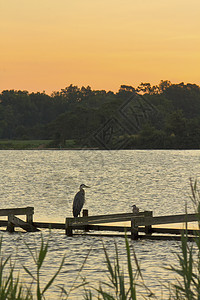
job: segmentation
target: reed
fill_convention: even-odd
[[[44,242],[42,234],[41,236],[41,242],[39,251],[38,252],[36,248],[34,252],[33,252],[29,246],[24,240],[24,242],[31,256],[36,267],[36,277],[33,272],[28,269],[27,267],[23,266],[23,267],[25,271],[31,278],[36,286],[36,294],[37,300],[40,300],[44,298],[45,294],[45,293],[52,285],[54,281],[60,272],[63,266],[65,258],[65,256],[63,257],[59,267],[55,274],[52,277],[45,286],[44,288],[41,288],[40,269],[41,270],[43,264],[48,251],[48,240],[45,244]]]
[[[13,263],[11,259],[11,255],[10,255],[6,257],[2,252],[2,242],[3,240],[1,236],[0,241],[0,299],[3,300],[32,300],[33,298],[32,294],[30,289],[26,287],[25,286],[24,284],[20,283],[19,274],[16,276],[14,274],[15,267],[15,263]],[[7,268],[9,268],[9,272],[8,273]]]
[[[196,232],[196,236],[191,244],[188,240],[187,230],[185,235],[182,233],[180,249],[182,254],[177,254],[177,258],[179,265],[178,267],[170,266],[169,270],[175,273],[177,277],[176,283],[172,285],[172,296],[171,294],[172,299],[183,300],[181,299],[193,300],[200,299],[200,236],[199,232]],[[200,209],[200,193],[197,184],[197,179],[193,182],[191,178],[190,181],[191,190],[192,194],[191,199],[193,203],[195,211],[199,217]],[[200,217],[198,222],[200,225]]]

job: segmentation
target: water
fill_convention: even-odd
[[[141,210],[153,210],[154,215],[161,215],[185,213],[186,203],[188,212],[193,212],[189,180],[190,176],[194,179],[200,177],[200,150],[179,151],[163,150],[130,150],[108,151],[74,151],[0,151],[1,166],[0,195],[1,208],[33,206],[35,210],[34,221],[64,222],[66,216],[72,216],[72,204],[73,198],[82,182],[92,187],[86,190],[86,206],[90,215],[129,212],[132,204],[136,204]],[[48,230],[42,230],[45,241],[49,238],[49,252],[42,273],[43,283],[47,282],[56,271],[64,254],[66,255],[66,260],[62,270],[55,284],[63,285],[68,291],[72,285],[85,258],[90,250],[87,261],[82,273],[91,284],[97,285],[99,281],[103,279],[107,280],[106,268],[104,254],[102,247],[102,239],[112,259],[114,255],[114,238],[108,238],[77,236],[72,238],[66,237],[64,231],[53,229],[49,236]],[[139,260],[146,284],[159,297],[165,299],[167,291],[160,286],[168,281],[173,281],[173,274],[162,268],[176,262],[175,253],[179,252],[179,242],[171,241],[156,241],[141,240],[132,242]],[[17,259],[17,268],[21,271],[21,276],[28,280],[23,271],[22,264],[34,270],[31,256],[28,252],[23,240],[33,249],[40,245],[40,233],[26,233],[22,235],[3,233],[3,249],[7,254],[14,253]],[[124,238],[116,238],[122,264],[126,263],[125,247]],[[60,295],[56,286],[47,295],[47,299],[58,299]],[[70,299],[81,299],[82,291],[80,290],[71,293]]]

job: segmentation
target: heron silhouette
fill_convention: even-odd
[[[82,209],[85,202],[85,193],[84,188],[89,188],[89,186],[84,185],[86,184],[81,184],[80,187],[80,191],[78,192],[77,193],[74,198],[73,205],[73,216],[76,217],[80,216],[80,213]]]

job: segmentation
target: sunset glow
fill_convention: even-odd
[[[156,85],[162,80],[169,80],[174,83],[185,82],[200,84],[200,0],[194,0],[124,0],[39,0],[0,0],[0,30],[1,34],[0,45],[0,90],[11,89],[34,91],[45,91],[50,93],[72,84],[80,86],[90,85],[92,89],[101,89],[117,91],[122,83],[136,87],[142,82],[149,82]]]

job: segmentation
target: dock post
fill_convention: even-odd
[[[7,231],[11,233],[13,233],[15,231],[14,228],[15,227],[11,220],[12,220],[13,216],[14,215],[8,215],[8,216]]]
[[[131,218],[131,239],[136,240],[137,240],[139,236],[138,231],[138,226],[136,224],[136,220],[133,218]]]
[[[88,209],[83,209],[83,217],[88,217]]]
[[[88,209],[83,209],[82,216],[84,217],[88,217]],[[90,232],[89,231],[87,224],[84,228],[85,233],[86,232]]]
[[[71,223],[69,219],[67,217],[66,219],[65,227],[66,233],[66,235],[69,236],[73,236],[73,233]]]
[[[151,236],[152,232],[152,226],[150,225],[145,225],[145,234],[150,234]],[[144,211],[144,217],[153,217],[153,212],[151,211]]]
[[[34,211],[34,207],[30,207],[31,211],[32,209],[31,213],[29,212],[26,216],[26,222],[32,225],[33,223],[33,217]]]

